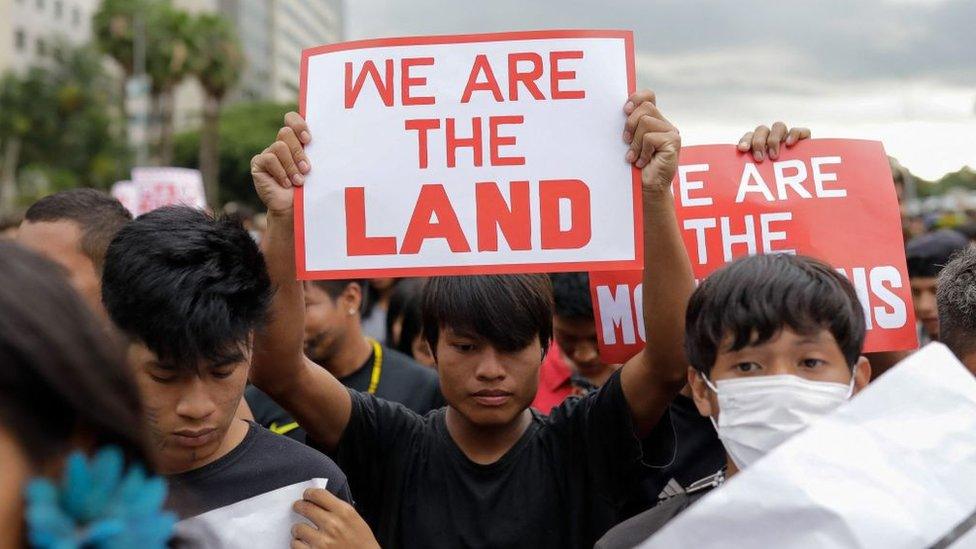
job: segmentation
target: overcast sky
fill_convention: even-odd
[[[919,176],[932,179],[966,165],[976,168],[976,0],[818,0],[813,2],[648,0],[496,0],[477,2],[454,0],[346,0],[346,34],[348,39],[557,28],[609,28],[634,30],[639,86],[655,89],[663,112],[680,127],[685,144],[733,142],[748,128],[781,119],[792,125],[808,125],[817,137],[857,137],[883,140],[889,153]]]

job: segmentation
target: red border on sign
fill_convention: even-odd
[[[477,274],[534,273],[585,271],[638,270],[643,268],[643,225],[640,169],[632,168],[635,260],[544,263],[480,264],[433,267],[402,267],[367,269],[337,269],[310,271],[306,270],[303,187],[295,187],[294,200],[294,218],[296,271],[298,280],[457,275]],[[381,47],[412,45],[434,45],[539,39],[580,38],[614,38],[624,40],[626,61],[628,96],[636,91],[633,32],[624,30],[545,30],[474,34],[405,37],[358,40],[303,49],[300,68],[299,112],[304,119],[306,112],[307,75],[308,59],[312,56],[332,52]]]

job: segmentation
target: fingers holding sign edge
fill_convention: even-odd
[[[623,134],[623,141],[630,144],[633,140],[633,135],[634,129],[640,116],[633,116],[638,107],[645,103],[656,105],[656,94],[651,90],[642,90],[631,95],[625,104],[624,108],[624,112],[628,117]]]
[[[284,119],[284,123],[286,127],[289,127],[300,140],[303,145],[308,145],[311,141],[312,137],[305,119],[299,114],[296,112],[292,111],[285,114]]]
[[[781,151],[781,145],[791,148],[800,141],[811,137],[810,129],[803,127],[797,127],[789,128],[784,122],[776,121],[771,128],[761,124],[753,131],[745,133],[737,143],[737,151],[744,153],[751,152],[755,161],[760,162],[766,157],[772,160],[777,160]]]

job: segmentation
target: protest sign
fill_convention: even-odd
[[[865,352],[912,349],[918,345],[906,266],[899,210],[888,163],[880,142],[826,139],[804,141],[782,152],[778,160],[758,163],[731,145],[683,146],[673,187],[678,223],[698,281],[735,258],[760,253],[794,253],[816,257],[834,266],[853,283],[864,310],[867,329]],[[590,284],[602,360],[621,364],[641,350],[646,340],[642,318],[641,271],[590,272]]]
[[[206,208],[206,198],[200,171],[194,169],[167,167],[138,167],[132,169],[132,182],[136,189],[137,201],[135,210],[130,210],[135,215],[140,215],[164,206],[177,205],[185,205],[202,209]]]
[[[976,380],[944,345],[930,344],[881,376],[847,403],[787,441],[685,510],[641,547],[646,548],[694,547],[713,548],[737,547],[750,548],[796,548],[819,547],[874,548],[971,547],[974,511],[976,507]]]
[[[134,216],[138,214],[138,191],[134,183],[130,181],[119,181],[112,185],[110,193],[116,199]]]
[[[627,148],[620,138],[625,119],[622,106],[635,87],[632,34],[624,31],[544,31],[370,40],[330,45],[303,51],[300,106],[314,138],[306,148],[312,168],[303,187],[295,190],[296,262],[299,278],[340,278],[641,268],[640,174],[623,160]]]

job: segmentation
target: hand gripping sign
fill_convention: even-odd
[[[779,160],[757,163],[730,144],[683,147],[673,187],[677,217],[696,278],[700,280],[737,257],[762,253],[794,253],[816,257],[832,265],[852,282],[864,309],[867,331],[865,352],[913,349],[918,345],[906,265],[899,210],[887,159],[880,142],[824,139],[804,141],[781,153]],[[590,272],[591,291],[602,360],[621,364],[641,350],[646,339],[641,315],[642,305],[641,271]]]
[[[300,105],[314,139],[305,149],[313,168],[295,194],[297,271],[300,279],[630,269],[641,268],[640,174],[623,160],[627,147],[619,140],[625,119],[621,106],[634,89],[633,34],[623,31],[547,31],[371,40],[330,45],[303,51]]]

